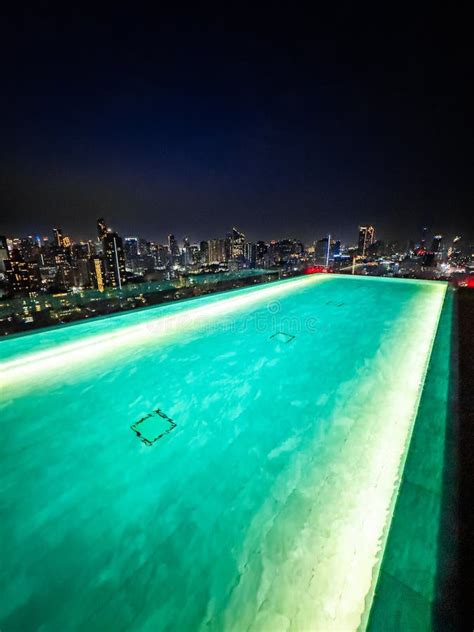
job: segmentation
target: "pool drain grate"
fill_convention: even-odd
[[[288,343],[292,341],[295,337],[294,335],[291,335],[284,332],[277,332],[270,336],[270,339],[276,338],[277,340],[281,342]]]
[[[152,445],[158,440],[166,434],[170,433],[176,426],[176,423],[170,418],[160,409],[155,410],[130,426],[132,430],[140,440],[148,446]]]

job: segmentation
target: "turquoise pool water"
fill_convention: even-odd
[[[1,341],[2,379],[1,509],[0,629],[8,630],[356,630],[366,624],[398,487],[446,288],[440,283],[315,275]],[[129,427],[159,409],[177,425],[149,447]]]

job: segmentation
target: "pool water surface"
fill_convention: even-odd
[[[1,504],[0,629],[21,630],[353,630],[365,628],[446,288],[444,283],[313,275],[1,341],[2,369],[0,471]],[[130,427],[149,415],[156,415],[146,424],[149,440],[162,435],[149,445]]]

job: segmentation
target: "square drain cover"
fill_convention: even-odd
[[[132,425],[131,428],[142,442],[149,446],[156,442],[159,439],[173,430],[177,425],[164,413],[159,408],[144,417]]]
[[[279,341],[280,342],[287,343],[292,341],[295,337],[295,336],[288,334],[284,332],[277,332],[270,336],[270,339],[275,339]]]

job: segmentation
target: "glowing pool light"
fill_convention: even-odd
[[[446,287],[440,283],[345,277],[330,274],[308,277],[135,315],[119,321],[105,318],[89,336],[81,325],[48,334],[49,345],[40,349],[45,333],[0,342],[0,349],[12,355],[3,363],[2,420],[7,430],[0,445],[2,504],[0,539],[9,544],[2,553],[0,576],[0,629],[87,629],[336,630],[364,629],[367,618]],[[159,408],[177,425],[150,446],[139,442],[129,426]],[[232,328],[207,326],[231,316]],[[276,331],[295,337],[288,344]]]

